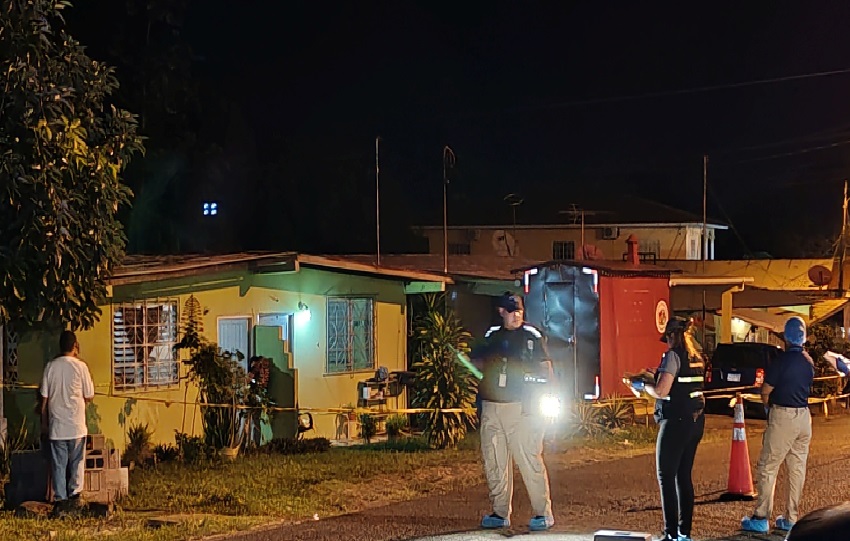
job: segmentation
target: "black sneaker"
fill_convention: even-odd
[[[54,502],[53,507],[49,515],[49,518],[56,519],[62,519],[68,517],[68,500],[58,500]]]

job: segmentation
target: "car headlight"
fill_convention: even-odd
[[[540,401],[540,410],[542,415],[547,418],[556,418],[560,416],[561,412],[561,403],[559,397],[552,395],[544,395]]]

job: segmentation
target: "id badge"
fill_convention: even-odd
[[[506,387],[507,378],[507,374],[505,373],[500,373],[499,376],[498,387],[502,388]]]

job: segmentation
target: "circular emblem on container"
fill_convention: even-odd
[[[667,303],[663,300],[659,300],[656,306],[655,313],[655,317],[656,327],[659,333],[664,333],[667,323],[669,319],[669,313]]]

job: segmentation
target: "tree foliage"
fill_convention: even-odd
[[[99,317],[98,305],[106,293],[105,279],[123,256],[125,238],[116,214],[132,195],[120,176],[133,155],[144,150],[133,115],[112,105],[111,97],[119,85],[112,68],[87,56],[84,47],[64,30],[63,11],[71,6],[67,0],[1,0],[0,26],[0,67],[3,89],[0,99],[0,303],[0,322],[14,320],[27,322],[56,321],[77,328],[89,328]]]
[[[432,409],[426,414],[424,433],[426,438],[433,447],[440,448],[454,447],[463,439],[468,428],[472,426],[476,417],[474,411],[477,381],[470,371],[456,359],[457,352],[468,353],[471,335],[463,328],[454,312],[444,308],[445,295],[426,295],[426,310],[415,321],[415,335],[418,341],[417,361],[413,365],[416,371],[413,402],[415,407]],[[454,409],[469,410],[462,412],[441,411]]]
[[[815,373],[816,377],[832,376],[832,379],[823,379],[813,382],[812,392],[814,396],[823,397],[834,396],[842,392],[844,385],[844,380],[840,378],[835,378],[836,373],[825,359],[824,355],[828,350],[850,357],[850,343],[843,337],[839,327],[831,322],[823,322],[811,326],[808,331],[809,337],[807,349],[815,364]]]

